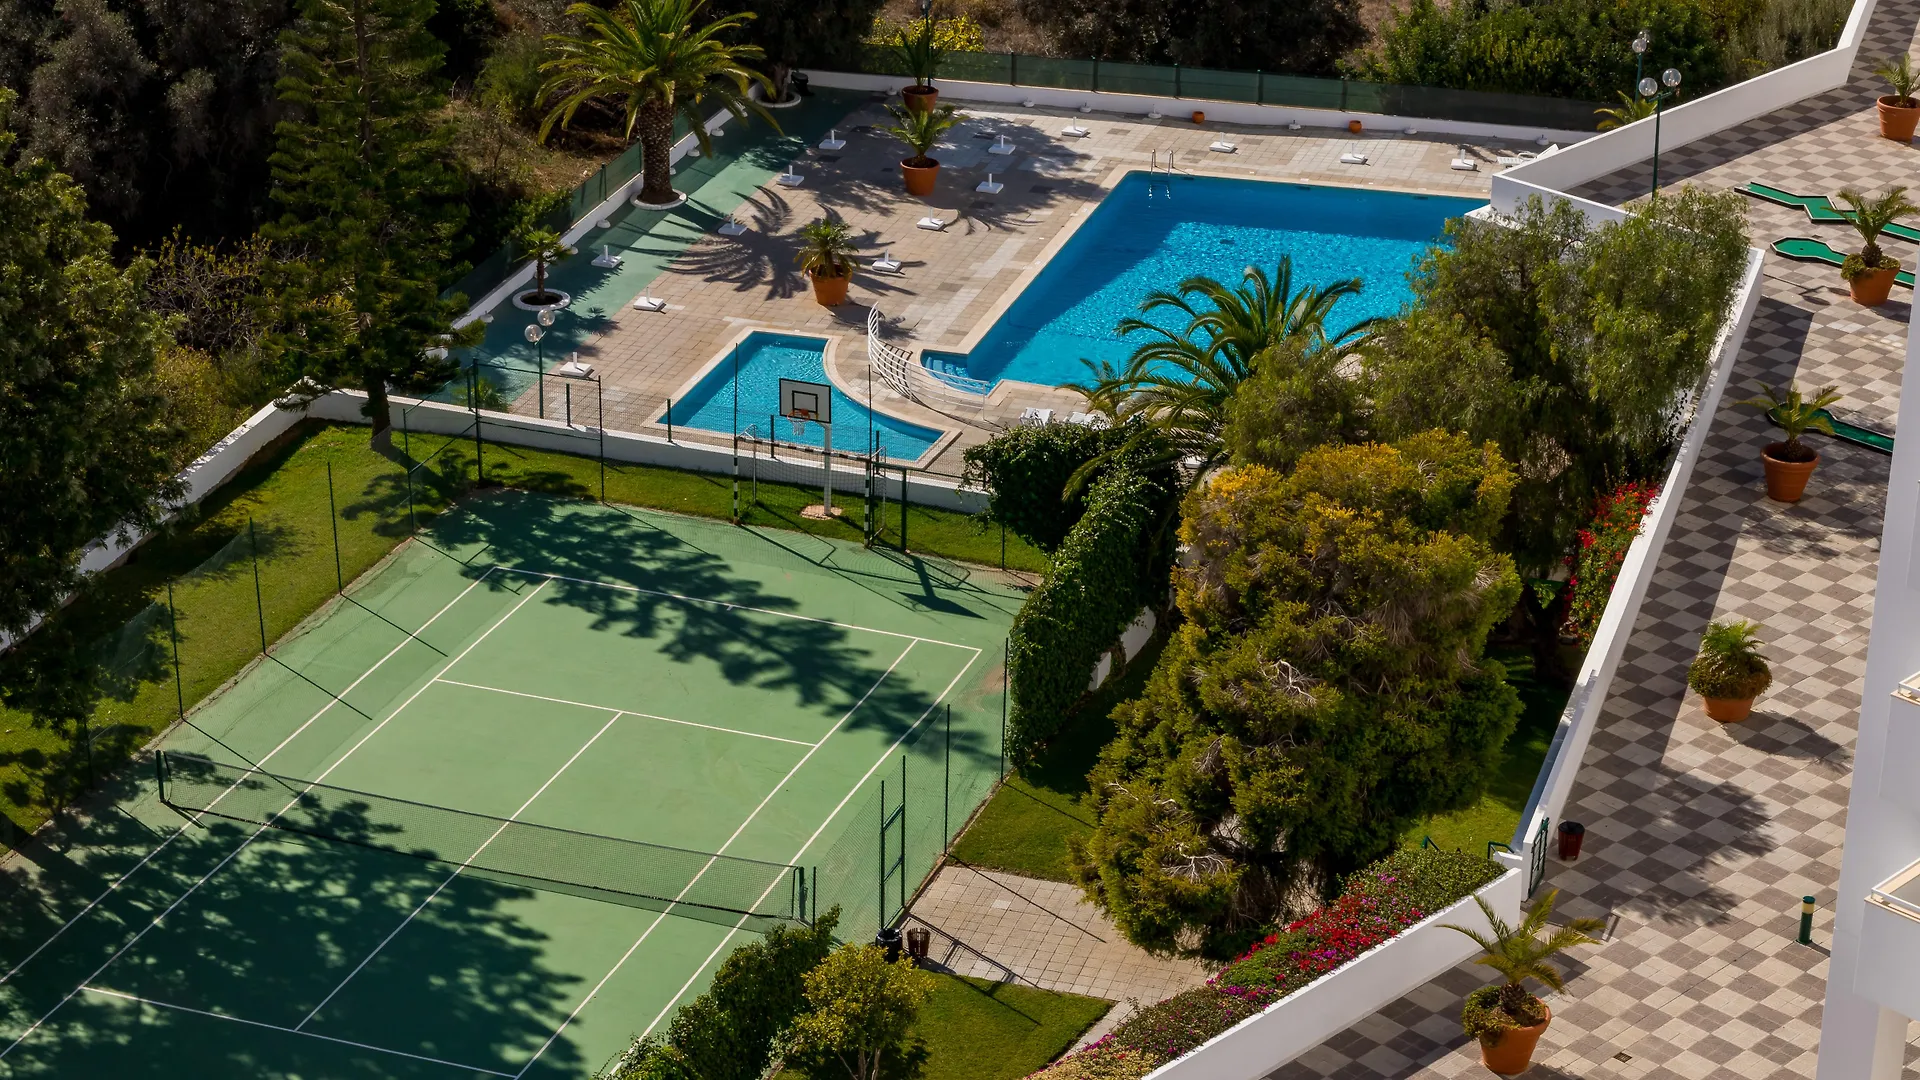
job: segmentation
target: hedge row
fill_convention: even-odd
[[[1500,877],[1500,866],[1473,855],[1430,849],[1400,851],[1351,876],[1340,898],[1264,939],[1206,983],[1138,1011],[1100,1040],[1034,1075],[1035,1080],[1135,1080],[1201,1045],[1282,998]]]
[[[1164,605],[1171,567],[1172,527],[1178,507],[1173,475],[1166,471],[1152,472],[1121,460],[1100,477],[1088,491],[1086,511],[1067,533],[1041,582],[1016,615],[1010,634],[1010,683],[1009,754],[1017,759],[1059,729],[1068,711],[1087,693],[1089,680],[1101,654],[1113,646],[1144,605]]]

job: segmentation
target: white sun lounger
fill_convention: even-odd
[[[1477,171],[1478,166],[1476,161],[1470,158],[1462,157],[1458,157],[1451,160],[1450,168],[1455,171]]]

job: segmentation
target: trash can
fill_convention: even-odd
[[[905,931],[905,940],[907,952],[917,964],[926,960],[930,949],[931,934],[929,929],[922,927],[913,927]]]
[[[795,71],[789,74],[789,86],[791,91],[798,96],[810,96],[809,79],[805,72]]]
[[[1570,821],[1564,821],[1557,827],[1559,856],[1562,860],[1571,862],[1577,859],[1580,853],[1585,830],[1581,823]]]
[[[901,952],[902,940],[901,932],[897,929],[892,927],[882,928],[876,935],[874,944],[885,949],[887,963],[893,963],[898,960]]]

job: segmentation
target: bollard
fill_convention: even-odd
[[[1800,925],[1797,941],[1803,945],[1812,945],[1811,933],[1815,908],[1815,897],[1808,895],[1802,898]]]

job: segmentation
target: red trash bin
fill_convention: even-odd
[[[1565,861],[1575,861],[1579,856],[1584,836],[1584,827],[1580,822],[1564,821],[1558,827],[1558,843],[1559,857]]]

